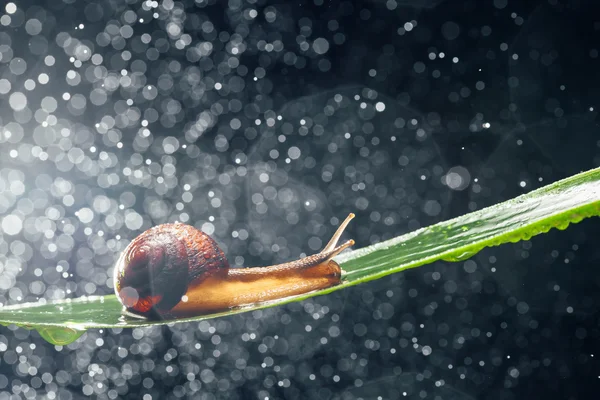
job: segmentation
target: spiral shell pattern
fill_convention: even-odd
[[[144,232],[134,239],[126,248],[115,265],[114,280],[115,294],[128,311],[146,316],[162,316],[180,302],[191,281],[203,279],[214,274],[226,274],[229,268],[225,255],[211,237],[190,225],[176,223],[158,225]]]

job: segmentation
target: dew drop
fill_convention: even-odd
[[[42,338],[48,342],[54,345],[59,345],[63,346],[72,343],[85,333],[85,330],[79,330],[67,327],[45,326],[35,328]]]
[[[477,249],[473,249],[460,253],[452,254],[442,257],[441,259],[445,261],[452,262],[456,262],[463,261],[470,258],[481,250],[481,248],[475,248]]]

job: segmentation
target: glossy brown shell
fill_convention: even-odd
[[[159,225],[147,230],[134,239],[124,250],[115,267],[114,280],[115,291],[122,304],[130,311],[137,314],[159,316],[165,314],[178,303],[186,292],[189,282],[201,276],[206,277],[217,274],[227,274],[229,265],[224,254],[215,241],[203,232],[189,225],[179,223]]]

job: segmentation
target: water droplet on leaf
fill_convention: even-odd
[[[55,345],[59,345],[63,346],[72,343],[85,333],[85,330],[77,330],[72,328],[66,327],[45,326],[41,327],[37,327],[36,329],[42,338],[50,343]]]

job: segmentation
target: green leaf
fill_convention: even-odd
[[[121,305],[114,295],[90,297],[59,301],[46,304],[31,303],[0,307],[0,324],[12,324],[38,330],[42,337],[54,344],[67,344],[75,340],[88,328],[108,327],[112,328],[157,325],[175,322],[197,321],[285,304],[325,294],[438,260],[457,261],[467,259],[485,247],[526,240],[535,235],[546,232],[552,228],[565,229],[570,223],[580,222],[583,218],[600,215],[600,169],[594,169],[563,180],[508,201],[371,246],[343,254],[337,258],[345,272],[340,285],[323,290],[266,303],[258,304],[214,314],[176,320],[148,321],[123,314]]]

